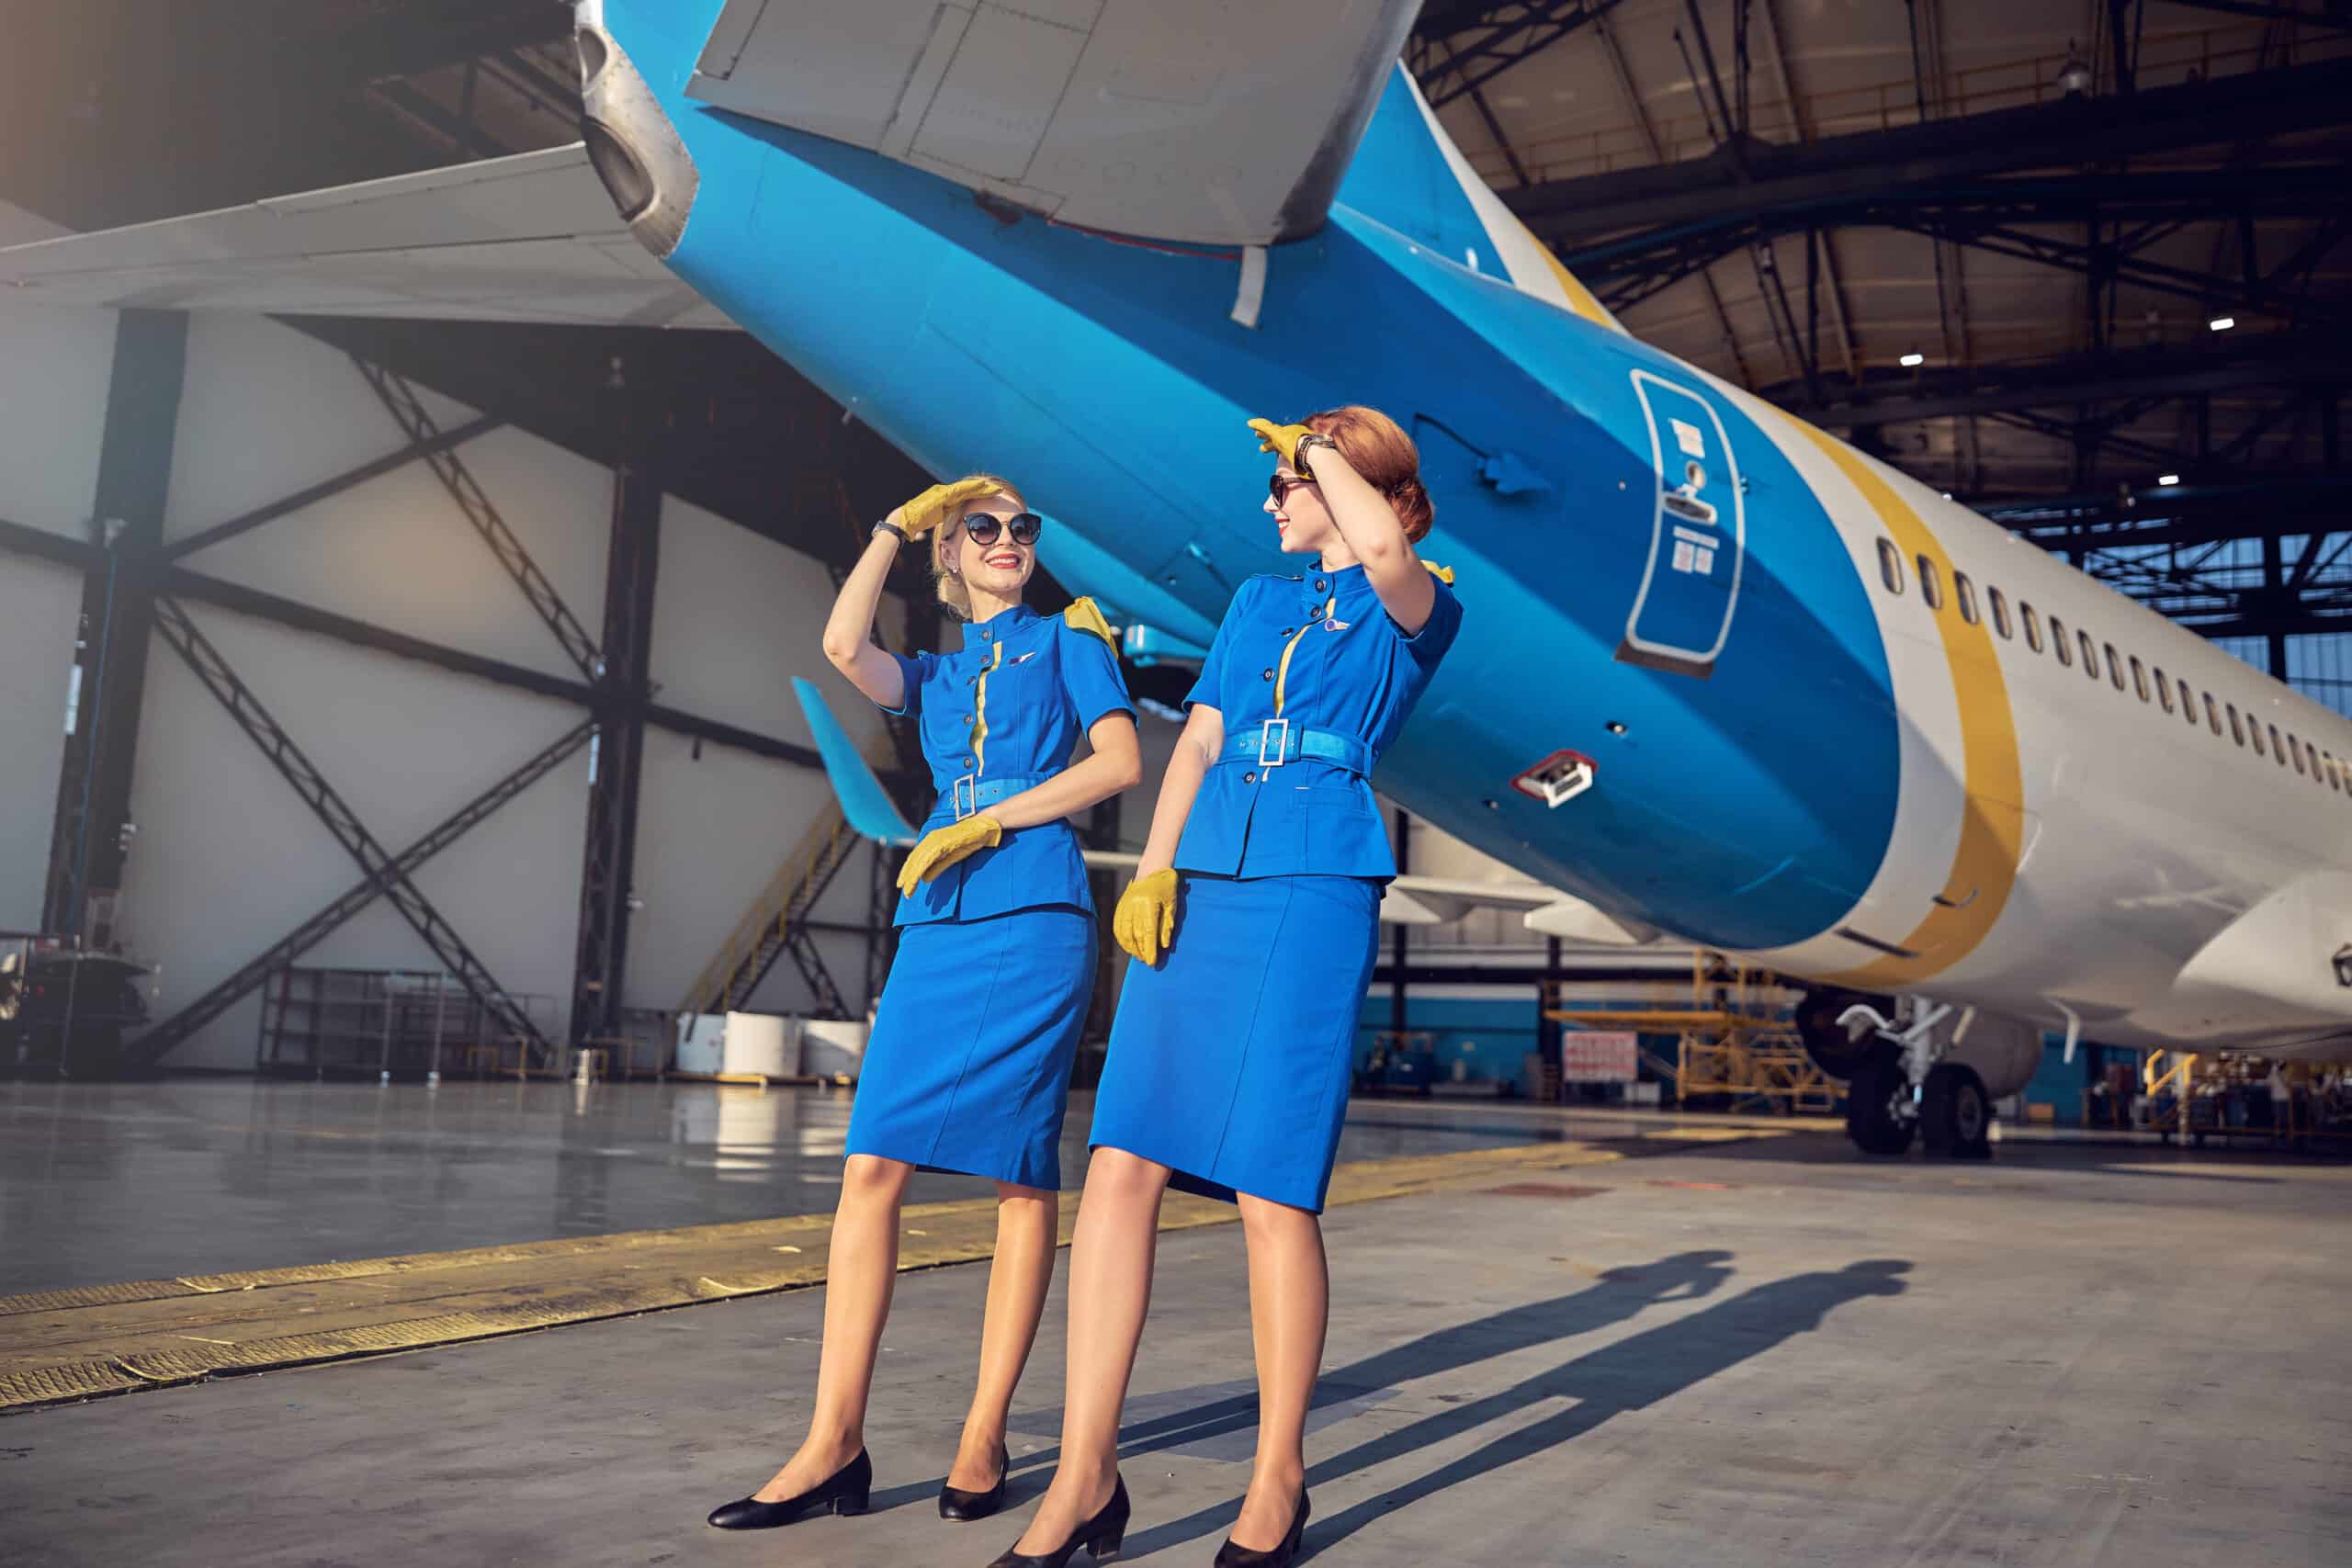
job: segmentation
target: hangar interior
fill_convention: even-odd
[[[857,1020],[888,966],[887,865],[841,825],[786,678],[818,679],[896,789],[913,791],[908,740],[822,666],[815,629],[866,524],[930,478],[745,336],[681,314],[624,329],[198,312],[40,309],[0,299],[0,930],[130,960],[74,1005],[132,1015],[115,1070],[571,1074],[583,1046],[608,1077],[676,1067],[675,1016],[729,1010]],[[1850,439],[2342,712],[2352,712],[2352,560],[2341,410],[2352,252],[2339,179],[2352,113],[2352,28],[2339,6],[2086,0],[2073,6],[1804,4],[1790,0],[1430,0],[1406,53],[1425,95],[1482,175],[1634,333]],[[569,7],[549,0],[275,0],[251,9],[269,55],[198,12],[101,0],[28,16],[1,110],[0,238],[13,243],[565,143],[578,135]],[[1562,1007],[1738,1011],[1702,958],[1562,946],[1492,909],[1392,930],[1363,1018],[1364,1088],[1407,1092],[1556,1093]],[[1411,871],[1478,879],[1508,873],[1396,810],[1399,860]],[[1154,779],[1187,670],[1132,661]],[[902,574],[885,619],[899,647],[935,646],[942,623],[919,582]],[[2070,1121],[2110,1065],[2093,1053],[2036,1089]],[[1148,787],[1087,825],[1102,848],[1140,843]],[[1807,1079],[1765,1096],[1782,1106],[1835,1088]]]

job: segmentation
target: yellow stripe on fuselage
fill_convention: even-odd
[[[1960,718],[1965,800],[1953,862],[1940,898],[1897,944],[1917,956],[1889,955],[1831,979],[1847,985],[1883,986],[1918,982],[1950,968],[1973,952],[1995,925],[2014,887],[2024,835],[2020,758],[2015,718],[1991,632],[1983,623],[1969,623],[1952,608],[1927,612],[1935,623],[1948,664]],[[1867,502],[1907,559],[1932,561],[1946,585],[1953,585],[1956,569],[1923,520],[1857,453],[1804,421],[1789,422],[1821,449]]]
[[[1623,328],[1587,287],[1562,264],[1550,247],[1533,237],[1531,232],[1530,237],[1559,282],[1568,309],[1579,316],[1609,329],[1623,332]]]
[[[985,710],[988,676],[1001,665],[1004,649],[1000,640],[994,645],[991,659],[978,677],[975,698],[975,720],[971,737],[974,763],[973,774],[976,778],[985,766],[984,745],[988,730]]]

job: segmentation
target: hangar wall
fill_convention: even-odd
[[[161,637],[151,645],[119,926],[127,945],[159,968],[151,1008],[164,1018],[354,883],[357,868]],[[514,769],[583,716],[572,704],[198,603],[189,616],[382,841],[397,850]],[[568,658],[426,467],[413,463],[183,558],[186,569],[444,646],[577,681]],[[193,317],[164,532],[178,539],[405,446],[406,436],[343,354],[264,318]],[[787,678],[818,676],[853,732],[874,742],[884,721],[822,662],[817,637],[833,589],[821,563],[675,498],[664,498],[650,664],[662,705],[789,742],[808,743]],[[668,1010],[831,797],[818,771],[656,728],[646,738],[627,1005]],[[419,873],[416,883],[510,991],[528,995],[551,1038],[565,1029],[573,967],[590,761],[584,753],[538,782]],[[81,584],[77,572],[13,553],[0,559],[0,784],[14,805],[0,832],[0,926],[38,922]],[[0,366],[0,400],[29,415],[0,425],[0,516],[85,537],[112,348],[112,313],[13,310],[0,319],[12,350]],[[601,620],[613,479],[608,469],[509,427],[467,442],[459,455],[577,617],[593,629]],[[305,964],[438,968],[437,961],[390,908],[379,902],[310,953]],[[252,997],[173,1052],[168,1066],[242,1068],[254,1061],[260,1006]],[[863,851],[842,871],[818,918],[854,925],[865,920],[871,863]],[[865,937],[843,933],[818,939],[852,1005],[863,1000]],[[806,1007],[806,987],[789,963],[779,964],[753,1001],[777,1010]],[[445,429],[476,412],[419,389]],[[887,635],[904,625],[896,604],[885,607]]]

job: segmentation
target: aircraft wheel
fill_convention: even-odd
[[[1847,1128],[1850,1139],[1863,1153],[1884,1156],[1899,1156],[1908,1150],[1917,1124],[1898,1111],[1909,1100],[1909,1086],[1899,1057],[1886,1051],[1860,1066],[1848,1084]]]
[[[1946,1062],[1931,1068],[1922,1088],[1919,1118],[1925,1150],[1934,1156],[1948,1158],[1981,1158],[1989,1156],[1992,1107],[1981,1080],[1972,1068]]]

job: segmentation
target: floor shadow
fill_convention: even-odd
[[[1703,1298],[1729,1280],[1731,1253],[1709,1248],[1673,1255],[1649,1264],[1611,1269],[1587,1289],[1445,1327],[1327,1371],[1318,1379],[1313,1409],[1362,1399],[1398,1384],[1534,1347],[1580,1337],[1630,1318],[1649,1306]],[[1163,1450],[1195,1447],[1226,1435],[1254,1430],[1257,1420],[1257,1397],[1251,1390],[1125,1425],[1120,1435],[1123,1461]],[[1056,1447],[1014,1457],[1014,1471],[1052,1466],[1059,1455]]]
[[[1479,1427],[1553,1401],[1573,1400],[1572,1406],[1505,1433],[1477,1449],[1312,1524],[1306,1538],[1311,1553],[1329,1547],[1389,1512],[1571,1440],[1621,1413],[1642,1409],[1821,1325],[1833,1309],[1863,1297],[1901,1295],[1908,1261],[1870,1258],[1834,1271],[1814,1272],[1768,1283],[1653,1329],[1634,1334],[1494,1393],[1460,1404],[1310,1465],[1310,1488],[1474,1432]],[[1454,1331],[1442,1331],[1371,1359],[1396,1360],[1396,1376],[1426,1376],[1502,1352],[1500,1343],[1463,1355],[1445,1343]],[[1152,1528],[1132,1538],[1136,1555],[1219,1533],[1230,1526],[1238,1499]],[[1600,1292],[1594,1291],[1524,1311],[1539,1316]],[[1493,1318],[1461,1328],[1477,1339]],[[1526,1348],[1563,1335],[1526,1337],[1518,1348]],[[1408,1371],[1404,1358],[1419,1352],[1420,1370]]]

